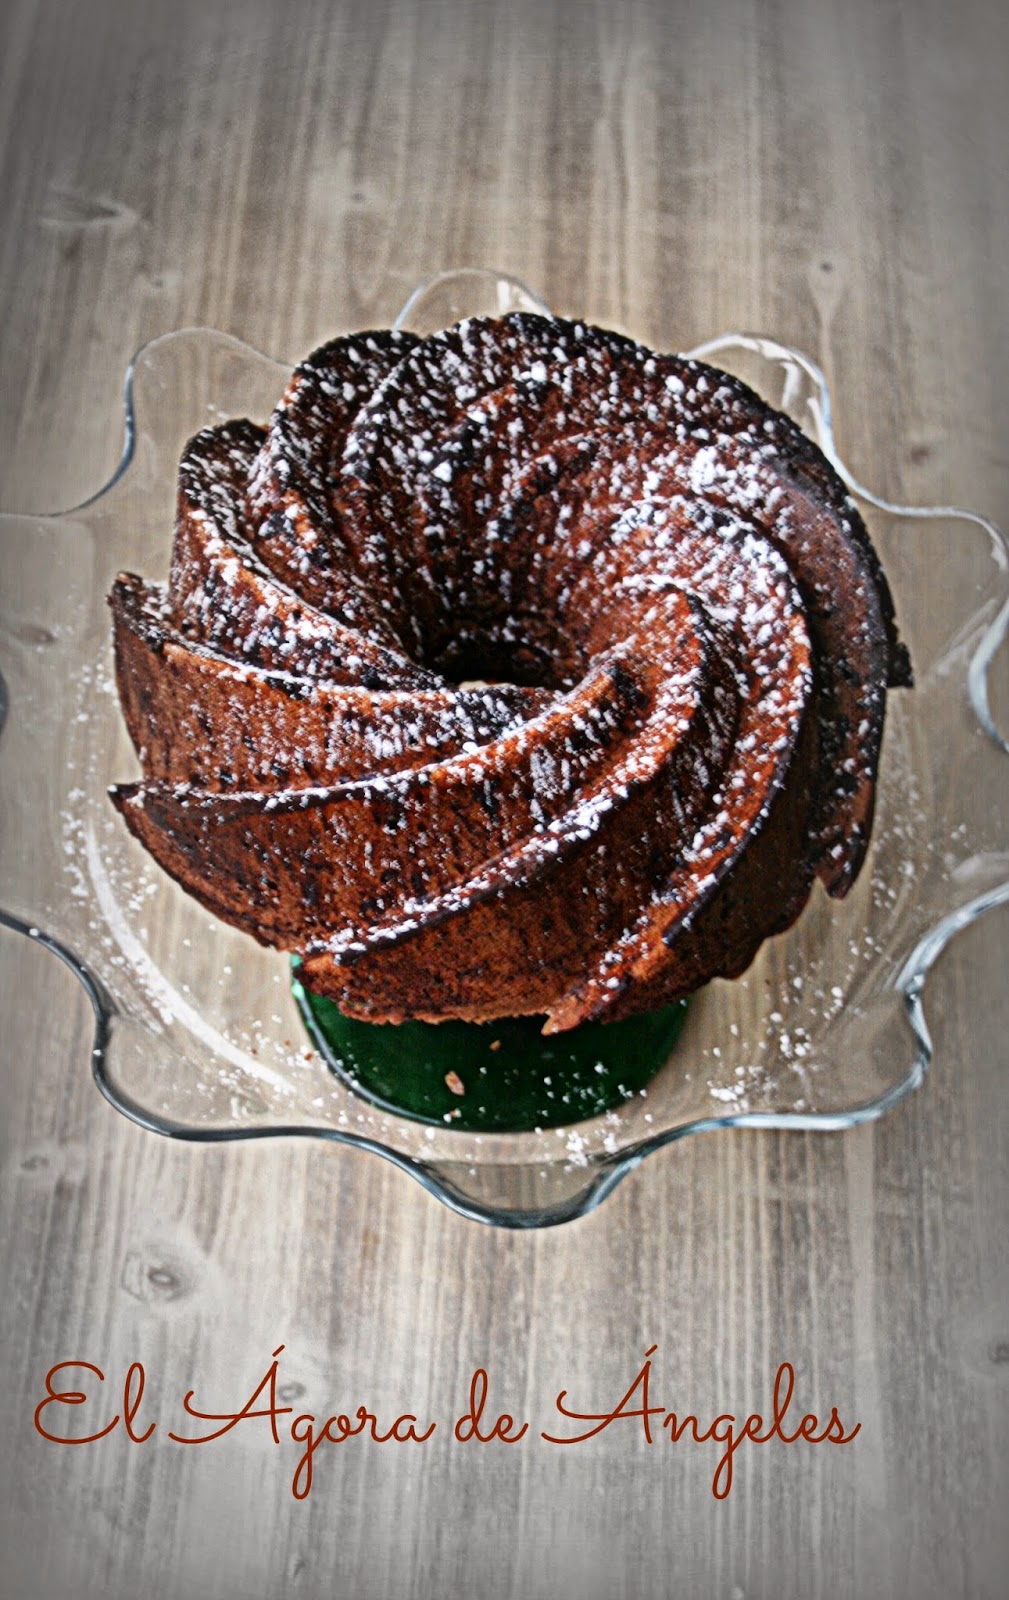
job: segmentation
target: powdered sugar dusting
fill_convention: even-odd
[[[183,457],[172,573],[166,592],[123,578],[114,597],[123,704],[145,777],[116,796],[126,822],[158,860],[212,911],[265,942],[304,952],[311,984],[361,1016],[474,1016],[543,1009],[555,1028],[655,1005],[749,960],[763,937],[802,907],[815,872],[838,894],[852,882],[865,851],[890,654],[881,591],[856,514],[790,424],[725,375],[578,322],[524,315],[467,321],[427,339],[368,333],[333,342],[298,368],[267,431],[239,422],[197,434]]]

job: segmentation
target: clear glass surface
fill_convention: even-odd
[[[524,1134],[475,1134],[398,1117],[362,1099],[328,1070],[306,1034],[290,990],[288,959],[207,916],[134,842],[107,799],[107,785],[138,774],[114,687],[107,592],[121,568],[162,579],[169,568],[177,461],[184,440],[203,425],[240,414],[266,420],[290,370],[221,332],[187,328],[154,340],[140,351],[126,377],[127,438],[121,465],[109,485],[85,505],[61,515],[0,517],[3,594],[0,653],[8,710],[0,754],[3,920],[67,960],[91,994],[97,1021],[92,1065],[97,1084],[115,1107],[146,1127],[182,1139],[219,1140],[301,1135],[357,1145],[393,1161],[466,1216],[512,1226],[541,1226],[578,1216],[597,1204],[650,1153],[693,1132],[741,1126],[835,1130],[882,1115],[922,1083],[932,1055],[923,1004],[928,970],[950,937],[988,908],[1009,900],[1005,744],[995,725],[1008,697],[1005,653],[998,653],[1008,612],[1006,543],[992,523],[958,509],[893,507],[855,485],[894,592],[900,625],[915,664],[916,689],[889,695],[875,829],[866,868],[846,901],[832,902],[818,890],[793,930],[768,942],[743,979],[714,982],[693,999],[681,1039],[660,1075],[632,1101],[590,1121]],[[810,360],[763,337],[729,334],[694,352],[736,373],[796,419],[835,459],[829,395]],[[467,271],[431,279],[405,306],[398,323],[424,333],[464,314],[542,307],[533,292],[502,273]]]

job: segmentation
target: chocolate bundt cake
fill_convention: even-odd
[[[790,421],[729,375],[582,323],[523,314],[464,322],[426,339],[380,331],[336,339],[299,366],[267,429],[239,420],[198,433],[182,455],[174,552],[167,588],[124,573],[111,593],[119,694],[145,778],[111,792],[130,829],[166,870],[211,911],[267,944],[302,954],[304,981],[353,1016],[387,1021],[545,1014],[547,1032],[649,1010],[748,965],[763,940],[796,919],[817,877],[839,897],[854,881],[867,851],[887,687],[911,681],[888,588],[864,526],[826,459]]]

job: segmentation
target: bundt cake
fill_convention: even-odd
[[[762,941],[796,919],[817,876],[838,897],[852,885],[867,851],[887,687],[911,681],[887,585],[865,528],[828,461],[792,423],[727,374],[579,322],[521,314],[465,321],[429,338],[377,331],[335,339],[299,366],[267,429],[240,420],[199,432],[182,454],[173,558],[167,587],[122,574],[111,593],[119,696],[145,777],[111,792],[129,828],[171,876],[215,914],[272,946],[301,953],[303,981],[353,1016],[383,1021],[545,1014],[547,1032],[650,1010],[749,964]]]

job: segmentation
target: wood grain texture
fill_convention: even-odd
[[[1009,1433],[1005,916],[959,938],[938,969],[931,1012],[939,1067],[925,1090],[879,1126],[835,1137],[738,1133],[690,1139],[657,1157],[588,1220],[530,1237],[462,1223],[395,1170],[362,1153],[290,1143],[221,1149],[176,1146],[125,1123],[95,1095],[87,1073],[91,1018],[73,980],[39,949],[4,935],[2,1507],[5,1597],[312,1597],[742,1597],[997,1596],[1005,1594]],[[1009,11],[985,0],[876,0],[465,4],[420,0],[175,0],[9,0],[0,17],[0,462],[5,507],[52,508],[81,500],[118,459],[120,377],[142,340],[185,323],[217,326],[292,359],[337,331],[389,319],[415,283],[441,266],[494,263],[527,279],[555,306],[674,348],[734,326],[764,329],[817,355],[841,392],[865,397],[843,413],[841,446],[864,480],[901,499],[966,501],[1009,523],[1007,328]],[[778,1361],[795,1363],[801,1399],[862,1419],[862,1436],[846,1450],[744,1449],[729,1500],[711,1498],[712,1447],[646,1446],[631,1423],[581,1447],[452,1445],[446,1423],[424,1449],[350,1443],[321,1456],[311,1499],[291,1499],[292,1455],[250,1424],[208,1450],[187,1451],[163,1438],[190,1386],[208,1403],[245,1398],[282,1340],[293,1403],[322,1415],[358,1405],[450,1419],[478,1364],[491,1373],[492,1404],[546,1421],[561,1386],[587,1408],[620,1395],[653,1342],[659,1399],[704,1415],[764,1407]],[[46,1367],[69,1356],[97,1360],[117,1380],[134,1358],[146,1364],[155,1440],[61,1450],[38,1439],[31,1422]],[[925,592],[942,593],[943,571],[921,572]]]

